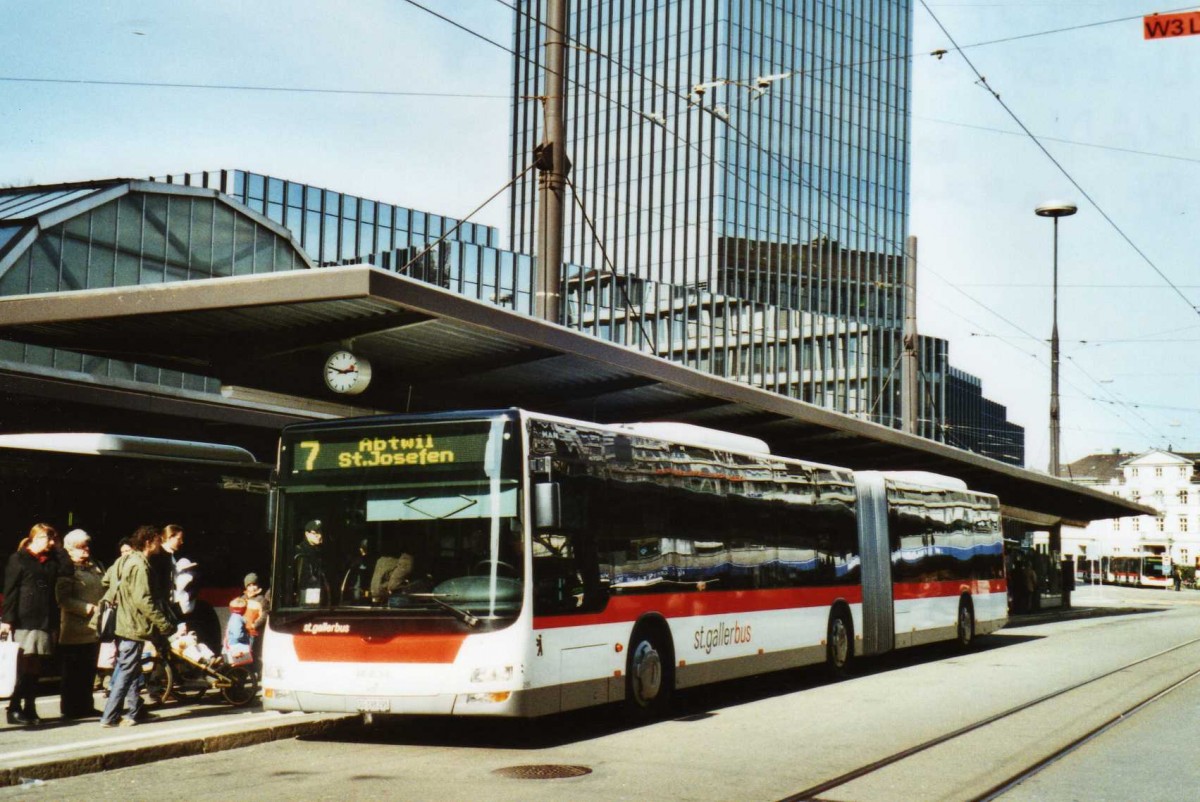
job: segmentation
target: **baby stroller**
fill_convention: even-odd
[[[251,661],[241,665],[229,665],[224,659],[212,655],[210,650],[197,648],[194,636],[173,636],[172,641],[147,642],[144,663],[147,667],[147,696],[154,703],[164,704],[176,701],[191,703],[197,702],[210,690],[218,691],[227,704],[240,707],[248,704],[257,696],[258,678]]]

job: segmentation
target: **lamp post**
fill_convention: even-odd
[[[1049,470],[1050,476],[1059,477],[1060,418],[1059,391],[1059,338],[1057,320],[1058,266],[1058,218],[1074,215],[1078,211],[1075,204],[1055,200],[1036,207],[1035,212],[1038,216],[1054,218],[1053,259],[1053,319],[1051,343],[1051,389],[1050,412],[1050,449]]]

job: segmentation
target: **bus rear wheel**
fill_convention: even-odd
[[[973,607],[968,599],[964,598],[960,600],[956,628],[956,642],[960,649],[968,649],[973,645],[975,637]]]
[[[853,657],[853,646],[854,642],[852,625],[847,611],[843,608],[836,608],[831,612],[828,625],[826,647],[826,671],[832,679],[841,679],[848,675]]]
[[[639,627],[630,641],[626,670],[626,707],[636,718],[653,718],[662,714],[669,706],[674,683],[669,642],[655,627]]]

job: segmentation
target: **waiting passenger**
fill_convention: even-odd
[[[253,638],[248,630],[244,616],[247,609],[247,600],[243,597],[237,597],[230,602],[229,609],[229,618],[227,624],[222,653],[224,659],[230,666],[246,665],[253,662]]]
[[[90,558],[91,537],[83,530],[75,528],[65,536],[63,544],[73,563],[74,571],[57,577],[55,592],[61,615],[58,648],[61,669],[60,690],[60,710],[64,719],[80,718],[100,714],[94,707],[92,695],[96,674],[99,645],[97,635],[88,623],[104,593],[102,569]]]

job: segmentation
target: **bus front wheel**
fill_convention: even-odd
[[[630,642],[626,671],[626,698],[627,708],[638,717],[650,718],[661,714],[669,705],[673,690],[672,659],[667,638],[654,627],[639,627]]]

